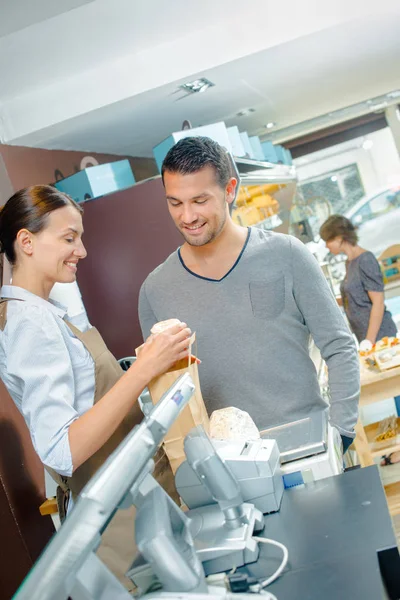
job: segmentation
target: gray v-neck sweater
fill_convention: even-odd
[[[187,323],[197,336],[201,389],[208,411],[230,406],[235,406],[248,412],[260,429],[298,419],[327,406],[320,392],[316,370],[310,357],[308,348],[310,333],[328,366],[331,403],[330,419],[343,435],[354,436],[353,428],[356,423],[359,392],[359,361],[353,338],[317,262],[301,242],[290,236],[249,227],[249,234],[242,252],[232,269],[219,281],[201,277],[187,270],[177,250],[148,276],[141,289],[139,303],[139,314],[143,335],[147,338],[153,323],[170,318],[177,318]]]

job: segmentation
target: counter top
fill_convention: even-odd
[[[360,358],[360,375],[361,387],[364,387],[373,384],[391,379],[395,377],[400,376],[400,366],[389,369],[382,371],[377,367],[368,367],[365,362],[365,360]]]
[[[396,556],[394,566],[400,574],[400,565],[394,533],[377,467],[372,466],[362,469],[355,469],[340,475],[285,491],[280,512],[266,516],[263,536],[279,541],[287,546],[289,553],[289,562],[281,577],[269,586],[268,590],[280,600],[326,600],[349,599],[378,600],[384,598],[384,589],[379,567],[377,550],[391,547]],[[274,572],[280,563],[282,553],[278,548],[262,543],[259,560],[253,565],[248,565],[245,570],[258,578],[266,578]]]

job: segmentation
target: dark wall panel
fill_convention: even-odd
[[[387,127],[387,122],[384,114],[371,113],[370,114],[337,124],[331,127],[319,130],[295,139],[289,140],[283,143],[286,148],[290,150],[293,158],[297,158],[359,137],[368,135],[383,128]]]
[[[0,600],[8,600],[14,593],[55,531],[50,516],[41,517],[38,506],[45,500],[43,466],[33,448],[29,433],[23,419],[0,379]]]
[[[169,215],[161,179],[158,178],[84,204],[84,242],[89,256],[79,264],[78,281],[89,318],[92,324],[98,328],[110,349],[117,358],[133,355],[136,347],[142,342],[142,338],[138,318],[138,296],[141,284],[149,273],[183,242]]]
[[[140,181],[158,174],[157,167],[154,159],[118,156],[118,155],[58,150],[46,150],[46,149],[4,145],[0,144],[0,206],[8,199],[13,192],[28,186],[53,183],[57,180],[70,176],[81,169],[82,160],[90,156],[96,159],[99,164],[117,161],[127,158],[130,162],[136,181]]]

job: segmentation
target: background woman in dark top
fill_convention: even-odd
[[[383,279],[379,264],[373,253],[363,248],[358,245],[358,237],[354,225],[346,217],[339,215],[332,215],[321,225],[320,234],[330,252],[335,255],[343,253],[347,256],[345,279],[341,282],[341,293],[343,306],[351,328],[359,343],[369,347],[368,341],[372,344],[386,336],[396,336],[397,329],[390,312],[386,309],[384,301],[384,288]],[[400,461],[400,452],[396,452],[384,457],[381,464],[385,465]],[[400,405],[400,396],[396,396],[395,401],[398,414]]]

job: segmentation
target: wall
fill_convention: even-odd
[[[370,155],[376,171],[380,186],[384,186],[400,180],[400,158],[390,129],[389,127],[368,137],[374,142],[372,148],[368,151]]]
[[[362,147],[363,137],[330,148],[326,150],[303,157],[294,161],[300,182],[346,166],[350,164],[357,163],[366,194],[374,193],[376,189],[383,187],[395,181],[400,181],[400,159],[390,130],[388,127],[368,135],[367,139],[373,142],[372,148],[366,150]]]
[[[182,243],[182,238],[169,215],[161,178],[157,178],[86,203],[85,207],[84,224],[85,229],[84,242],[89,256],[78,265],[78,282],[90,322],[98,328],[111,352],[118,358],[133,355],[135,350],[143,341],[138,319],[138,296],[141,285],[149,273]]]
[[[55,150],[48,150],[0,144],[0,206],[2,206],[13,193],[22,188],[33,185],[54,183],[58,179],[69,176],[84,167],[82,161],[89,156],[95,158],[99,164],[123,159],[123,156],[95,153],[90,154],[83,152]],[[130,157],[126,157],[130,162],[136,181],[140,181],[159,174],[154,159]],[[5,259],[3,270],[0,266],[0,282],[9,284],[11,273],[8,263]],[[64,303],[68,306],[68,300]]]
[[[155,161],[151,159],[119,156],[115,155],[57,150],[48,150],[16,146],[0,145],[0,163],[3,163],[3,167],[0,171],[0,205],[8,199],[6,195],[11,187],[14,191],[31,185],[53,183],[57,179],[69,176],[81,169],[81,160],[88,156],[92,156],[101,164],[126,158],[130,161],[135,178],[139,181],[158,174]],[[4,167],[8,176],[7,182]]]
[[[9,600],[23,580],[54,533],[54,529],[50,516],[40,516],[39,506],[45,499],[43,466],[33,448],[29,433],[22,417],[1,381],[0,382],[0,521],[1,525],[0,546],[0,600]]]

